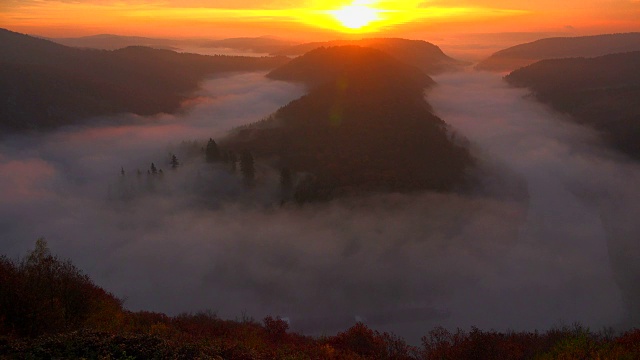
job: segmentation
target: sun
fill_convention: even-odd
[[[329,11],[329,13],[345,27],[354,30],[360,29],[379,19],[380,21],[380,16],[381,10],[376,9],[356,1],[352,4],[348,5],[336,10]]]

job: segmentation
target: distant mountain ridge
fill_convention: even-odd
[[[292,60],[288,63],[275,69],[268,73],[267,77],[278,80],[303,82],[311,86],[315,86],[334,81],[338,79],[345,80],[351,78],[356,78],[360,81],[367,81],[368,77],[388,84],[400,82],[424,88],[436,84],[431,78],[417,67],[401,62],[384,52],[373,48],[350,45],[343,46],[320,47]],[[378,74],[394,74],[393,78],[381,76]]]
[[[481,62],[475,67],[479,70],[498,71],[511,71],[521,67],[529,65],[543,59],[578,57],[595,57],[609,54],[633,51],[640,51],[640,33],[607,34],[601,35],[577,37],[566,37],[548,38],[514,46],[497,52]]]
[[[277,167],[287,168],[297,173],[310,175],[300,181],[294,195],[297,201],[327,200],[333,197],[363,192],[409,191],[424,190],[450,191],[463,186],[467,182],[466,174],[474,161],[467,149],[455,141],[446,123],[432,113],[431,106],[426,102],[424,90],[435,84],[431,78],[419,70],[377,50],[353,46],[342,46],[316,49],[271,72],[268,77],[285,80],[304,82],[311,86],[310,93],[288,104],[263,121],[237,130],[221,143],[235,151],[248,150],[260,157],[274,161]]]
[[[170,113],[177,111],[198,85],[208,75],[228,71],[244,71],[269,70],[290,61],[285,58],[260,58],[180,54],[172,51],[138,47],[130,47],[113,51],[73,48],[54,43],[50,41],[0,29],[0,115],[0,127],[9,130],[42,129],[77,123],[87,117],[129,112],[141,115],[150,115],[163,112]]]
[[[70,38],[48,38],[46,39],[59,44],[71,47],[92,48],[106,50],[114,50],[131,46],[144,46],[158,49],[175,50],[178,48],[179,40],[164,39],[135,36],[126,36],[110,34],[98,34],[89,36]]]
[[[251,51],[258,53],[276,53],[292,46],[296,45],[296,43],[292,41],[269,37],[240,37],[238,38],[232,38],[208,41],[202,45],[207,47],[220,48],[228,48]]]
[[[87,36],[68,38],[46,38],[46,39],[62,45],[73,47],[101,49],[104,50],[114,50],[132,46],[141,46],[159,49],[174,50],[178,51],[184,48],[225,48],[258,53],[265,54],[277,52],[297,44],[296,42],[266,36],[260,37],[249,37],[229,38],[216,40],[200,39],[186,39],[154,38],[135,36],[128,36],[109,34],[99,34]]]
[[[271,54],[275,55],[298,56],[320,47],[330,47],[351,45],[356,46],[367,47],[382,51],[401,61],[418,68],[428,74],[432,75],[447,71],[458,70],[467,63],[452,58],[448,56],[437,46],[428,42],[420,40],[412,40],[397,38],[370,38],[372,39],[350,40],[337,40],[333,41],[308,43],[295,46]]]

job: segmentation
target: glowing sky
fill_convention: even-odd
[[[302,38],[328,35],[368,34],[385,35],[403,35],[422,31],[495,32],[557,31],[563,29],[580,29],[583,33],[640,31],[640,0],[541,0],[537,1],[497,0],[436,0],[432,1],[346,0],[319,1],[313,0],[276,0],[268,1],[246,0],[1,0],[0,5],[0,26],[12,30],[49,36],[70,36],[109,33],[154,36],[189,37],[218,37],[276,35]]]

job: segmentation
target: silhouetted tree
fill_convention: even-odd
[[[123,167],[121,167],[121,176],[125,176],[125,171]]]
[[[321,184],[317,179],[312,176],[307,176],[297,183],[293,195],[294,200],[299,204],[303,204],[309,202],[326,201],[332,198],[333,188],[328,184]]]
[[[172,169],[177,169],[177,168],[180,164],[178,160],[176,155],[174,153],[171,158],[170,164],[171,164]]]
[[[216,143],[212,138],[210,138],[207,144],[206,151],[206,161],[210,163],[213,162],[218,161],[220,158],[220,152]]]
[[[151,163],[151,167],[150,168],[151,174],[156,175],[158,171],[154,163]]]
[[[292,189],[293,185],[293,180],[291,170],[287,167],[285,167],[281,169],[280,177],[280,181],[281,187],[283,191],[288,191]]]
[[[244,180],[246,184],[251,185],[255,179],[255,174],[254,159],[252,155],[249,151],[246,150],[241,153],[240,160],[240,169]]]
[[[237,160],[238,162],[237,156],[234,152],[230,151],[229,150],[229,155],[230,171],[235,173],[237,165]]]
[[[291,198],[293,187],[293,178],[291,170],[287,167],[282,167],[280,174],[281,198],[281,205],[289,201]]]

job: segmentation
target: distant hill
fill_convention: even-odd
[[[577,57],[595,57],[609,54],[633,51],[640,51],[640,33],[624,33],[577,37],[565,37],[549,38],[515,46],[499,51],[477,65],[475,69],[493,71],[510,71],[533,63],[540,60],[547,59]]]
[[[437,46],[428,42],[420,40],[411,40],[396,38],[371,38],[373,39],[349,40],[340,40],[325,42],[320,42],[308,43],[294,46],[272,54],[275,55],[298,56],[321,47],[328,47],[352,45],[373,48],[384,52],[431,75],[446,71],[455,70],[467,64],[461,61],[452,58],[448,56]]]
[[[401,83],[407,85],[417,86],[421,89],[436,84],[431,78],[416,67],[403,63],[382,51],[358,46],[341,46],[339,47],[321,47],[292,60],[288,63],[273,70],[266,76],[273,79],[297,82],[303,82],[311,86],[315,86],[340,79],[348,80],[353,79],[360,81],[375,81],[375,85],[384,82],[391,86]]]
[[[506,81],[515,86],[530,88],[537,99],[550,105],[557,110],[569,114],[576,121],[593,127],[600,131],[613,146],[640,160],[640,51],[626,53],[615,54],[594,58],[579,58],[544,60],[517,70],[505,77]]]
[[[259,58],[194,55],[141,47],[130,47],[112,51],[72,48],[34,37],[0,29],[0,128],[12,130],[49,128],[62,125],[76,123],[86,117],[129,112],[141,115],[149,115],[164,112],[171,113],[179,109],[181,104],[207,75],[228,71],[250,71],[271,69],[288,62],[286,58]]]
[[[258,53],[276,53],[292,46],[297,45],[295,42],[269,37],[243,37],[239,38],[232,38],[219,40],[209,41],[202,45],[206,47],[221,48],[228,48],[240,50],[250,51]]]
[[[414,67],[409,66],[377,50],[351,46],[316,49],[267,75],[272,78],[307,82],[313,87],[310,93],[280,109],[268,119],[234,132],[222,144],[237,151],[248,150],[261,157],[274,159],[278,166],[312,176],[299,184],[295,196],[298,201],[327,199],[337,196],[365,191],[402,191],[425,190],[449,191],[464,184],[466,180],[465,173],[474,161],[466,148],[454,142],[446,124],[432,113],[430,105],[425,101],[424,90],[434,84],[433,80]]]
[[[265,54],[274,53],[298,44],[291,41],[265,36],[263,37],[248,37],[232,38],[217,40],[195,39],[173,39],[153,38],[134,36],[126,36],[107,34],[100,34],[98,35],[70,38],[54,38],[46,39],[62,45],[73,47],[98,49],[107,50],[114,50],[132,46],[142,46],[158,49],[173,50],[178,51],[184,48],[221,48]]]
[[[179,40],[163,39],[152,38],[133,36],[124,36],[108,34],[99,34],[90,36],[70,38],[53,38],[47,39],[59,44],[72,47],[89,48],[108,50],[114,50],[131,46],[140,46],[149,47],[157,49],[176,50],[180,42]]]

